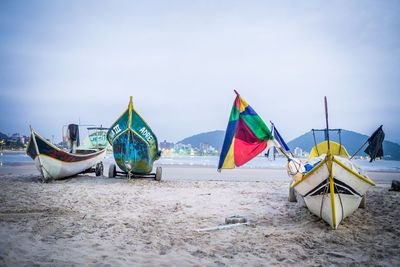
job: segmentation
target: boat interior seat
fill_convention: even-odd
[[[340,156],[346,158],[350,158],[350,157],[347,151],[344,146],[332,141],[329,142],[330,145],[330,150],[333,156]],[[319,143],[317,146],[313,147],[310,153],[309,159],[323,154],[327,154],[328,150],[328,142],[326,141]]]

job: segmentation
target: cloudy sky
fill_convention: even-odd
[[[237,90],[266,122],[273,121],[287,141],[315,128],[324,128],[323,96],[328,96],[330,126],[355,131],[369,135],[382,123],[388,140],[400,142],[400,127],[398,117],[400,113],[400,1],[146,1],[26,1],[2,0],[0,6],[0,132],[28,134],[30,124],[46,139],[55,134],[55,142],[60,140],[62,126],[71,123],[111,125],[128,106],[129,96],[133,96],[134,106],[157,135],[159,140],[178,141],[190,135],[213,130],[225,130],[235,96],[233,89]]]

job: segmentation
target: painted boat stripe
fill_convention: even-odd
[[[55,158],[48,155],[42,154],[38,154],[40,155],[36,156],[34,160],[39,156],[44,156],[61,162],[66,163],[76,163],[85,161],[90,160],[98,156],[104,152],[106,150],[102,150],[104,151],[101,151],[101,153],[93,154],[93,156],[92,157],[81,160],[69,162],[60,160]],[[90,155],[89,153],[88,155]]]
[[[119,137],[121,135],[129,130],[129,128],[126,129],[120,133],[115,137],[114,136],[113,141]]]
[[[361,194],[360,194],[355,190],[351,187],[343,182],[339,180],[334,178],[334,185],[339,187],[353,195],[356,195],[361,197]],[[313,196],[317,195],[316,194],[316,193],[322,189],[322,188],[327,186],[326,180],[324,180],[318,185],[312,189],[302,197]],[[346,194],[344,193],[338,192],[338,190],[336,190],[338,194]],[[321,194],[317,194],[318,195],[320,195]]]
[[[50,143],[35,132],[35,136],[42,140],[42,141],[46,143],[46,145],[48,145],[57,150],[74,157],[86,157],[93,154],[99,153],[99,152],[103,150],[101,150],[94,153],[88,154],[78,155],[80,154],[75,154],[61,150],[61,149]],[[105,150],[105,149],[106,148],[102,149]],[[43,155],[45,154],[40,154]]]
[[[333,158],[333,161],[342,167],[346,170],[354,175],[360,179],[374,186],[376,185],[373,181],[368,178],[364,177],[352,170],[341,162],[335,158]]]
[[[147,123],[146,122],[134,108],[132,103],[132,106],[131,103],[128,107],[112,125],[110,128],[111,130],[117,122],[124,116],[126,112],[131,112],[132,109],[135,113],[135,114],[139,116],[147,127],[151,132],[154,138],[157,140],[156,137],[154,133]],[[134,132],[140,137],[150,146],[148,142],[144,139],[135,131],[131,128],[131,115],[127,117],[129,117],[128,128],[121,133],[119,134],[115,137],[112,139],[114,140],[121,134],[127,130],[130,129]],[[157,143],[157,141],[156,140],[156,145]]]
[[[113,140],[113,141],[119,137],[121,135],[129,130],[131,131],[145,142],[148,146],[149,148],[150,146],[150,144],[141,136],[135,131],[131,128],[127,128],[127,129],[117,135]]]
[[[124,114],[129,110],[129,106],[122,114],[121,116],[120,114],[120,117],[114,122],[110,128],[111,130],[115,125],[122,117],[122,116],[126,115]]]

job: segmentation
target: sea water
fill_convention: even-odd
[[[183,165],[196,166],[213,167],[218,168],[219,158],[218,156],[164,156],[159,159],[157,163],[164,165]],[[377,171],[396,172],[400,172],[400,161],[386,160],[377,160],[370,163],[368,160],[353,159],[354,164],[364,171]],[[274,160],[269,160],[268,158],[259,156],[260,157],[256,157],[241,167],[242,168],[264,168],[279,169],[286,168],[287,163],[287,159],[279,157]],[[308,159],[304,159],[302,161],[304,162]]]
[[[21,163],[33,162],[33,161],[24,151],[18,152],[20,151],[4,152],[0,151],[0,166],[5,165],[9,165]]]
[[[219,156],[162,156],[157,162],[158,165],[187,166],[200,166],[204,167],[217,168],[219,161]],[[377,160],[370,163],[368,160],[355,159],[353,161],[358,167],[364,171],[398,172],[400,172],[400,161],[386,160]],[[286,168],[287,158],[279,157],[275,160],[270,160],[265,157],[260,156],[253,159],[240,168],[264,168],[279,169]],[[12,151],[14,152],[0,152],[0,166],[28,163],[33,161],[24,151],[18,152]],[[105,161],[108,162],[113,162],[113,156],[112,153],[107,155]],[[302,160],[306,162],[306,159]]]

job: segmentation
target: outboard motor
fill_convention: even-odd
[[[79,126],[76,124],[70,124],[68,125],[67,136],[68,140],[70,148],[71,148],[70,153],[76,153],[76,148],[80,145],[79,134]]]

